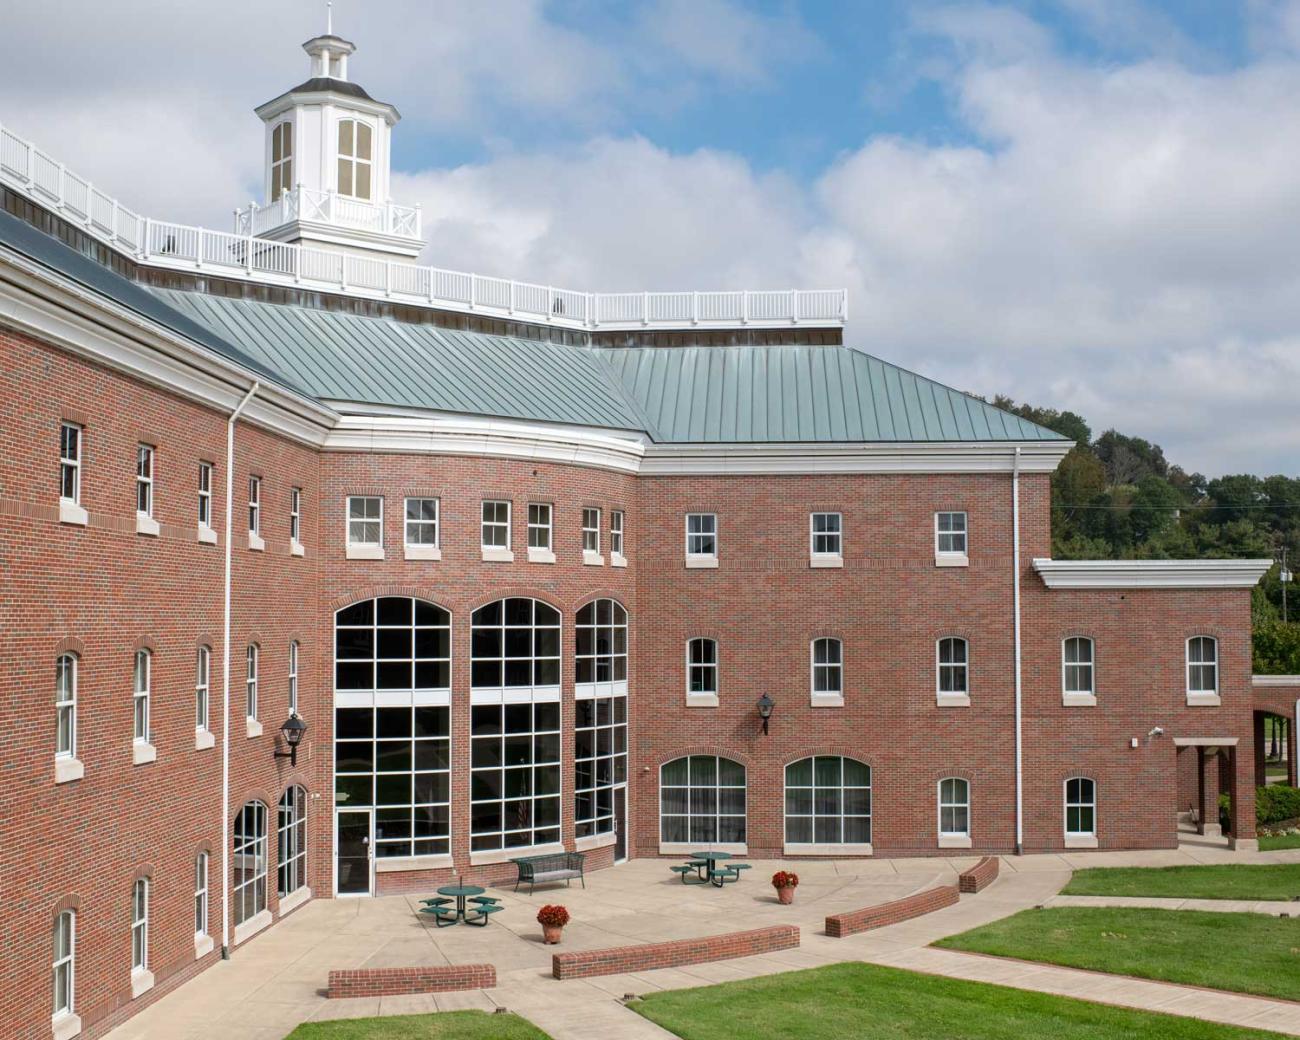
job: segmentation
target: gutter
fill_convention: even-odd
[[[1021,448],[1017,446],[1014,453],[1012,477],[1013,548],[1014,675],[1015,776],[1015,855],[1023,855],[1023,731],[1022,684],[1021,582],[1020,525],[1020,474]]]
[[[232,605],[232,525],[235,425],[244,409],[259,389],[260,383],[255,380],[227,420],[224,585],[223,651],[222,684],[223,689],[222,756],[222,937],[221,958],[228,961],[230,954],[229,938],[230,916],[230,827],[230,688]]]

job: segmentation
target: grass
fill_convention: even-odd
[[[514,1014],[490,1014],[476,1009],[432,1014],[337,1020],[301,1024],[285,1040],[550,1040],[546,1035],[524,1019]]]
[[[1054,1040],[1107,1040],[1118,1036],[1133,1040],[1264,1040],[1277,1034],[1220,1025],[1199,1020],[1113,1007],[1062,997],[860,963],[848,963],[699,988],[656,992],[628,1006],[685,1040],[843,1040],[1023,1040],[1027,1037],[1050,1037]]]
[[[1300,863],[1293,864],[1184,866],[1136,868],[1093,868],[1076,871],[1062,893],[1067,895],[1260,900],[1288,900],[1300,893]]]
[[[1300,849],[1300,834],[1289,834],[1278,836],[1260,836],[1258,839],[1260,851],[1271,851],[1291,849]]]
[[[982,927],[938,941],[935,946],[1259,995],[1300,1001],[1300,932],[1296,921],[1246,913],[1216,913],[1180,910],[1059,907],[1024,911]]]

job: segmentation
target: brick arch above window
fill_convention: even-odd
[[[847,747],[830,745],[832,746],[818,746],[813,749],[789,754],[784,757],[780,764],[782,770],[795,763],[809,758],[822,757],[836,757],[852,759],[869,767],[872,771],[873,779],[877,766],[876,758],[872,755],[861,753],[861,749],[851,749]]]
[[[201,839],[192,846],[191,853],[191,858],[196,858],[201,854],[206,854],[211,856],[213,851],[213,845],[211,841],[207,839]]]
[[[446,594],[446,588],[436,590],[408,585],[375,585],[360,588],[337,597],[329,603],[328,608],[331,614],[349,606],[372,599],[387,597],[406,597],[418,599],[433,603],[449,610],[442,602]]]
[[[571,613],[576,615],[577,611],[591,603],[601,600],[610,600],[616,603],[621,607],[631,616],[631,610],[624,600],[625,592],[617,592],[605,589],[589,590],[580,597],[571,601]]]
[[[973,785],[981,781],[982,775],[980,771],[965,767],[951,767],[947,768],[937,768],[932,771],[932,779],[936,783],[946,779],[962,779]]]
[[[565,609],[549,589],[541,589],[521,587],[505,587],[483,595],[471,601],[467,609],[471,614],[482,607],[498,601],[514,598],[532,599],[545,604],[559,612],[561,616],[565,616]]]
[[[146,862],[138,865],[135,870],[133,875],[131,884],[134,885],[136,881],[143,879],[153,880],[157,871],[155,866],[151,863]]]
[[[260,648],[264,645],[263,637],[259,631],[254,631],[245,636],[245,645],[254,645]]]
[[[146,635],[140,637],[135,643],[132,649],[134,653],[142,650],[146,650],[153,654],[158,652],[156,641],[150,636]]]
[[[743,766],[748,774],[750,770],[754,768],[754,760],[748,755],[720,745],[694,746],[675,750],[670,753],[664,754],[652,763],[652,767],[656,772],[661,769],[664,764],[680,759],[698,755],[703,756],[716,757],[733,761]]]
[[[84,658],[87,652],[85,645],[81,640],[74,636],[68,636],[61,639],[55,644],[54,651],[55,657],[70,653],[80,658]]]
[[[259,788],[247,792],[238,797],[232,797],[231,817],[232,821],[244,807],[253,802],[259,802],[269,810],[278,804],[278,798],[270,798],[264,789]]]
[[[60,914],[69,911],[79,912],[83,902],[82,897],[76,893],[68,893],[59,898],[53,905],[51,909],[51,919],[57,919]]]
[[[201,633],[196,637],[195,644],[195,649],[206,647],[210,652],[217,645],[217,641],[214,637],[207,633]]]

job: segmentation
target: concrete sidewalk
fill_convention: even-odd
[[[1278,917],[1300,917],[1300,902],[1288,901],[1264,901],[1154,897],[1089,896],[1082,895],[1055,895],[1042,905],[1049,907],[1144,908],[1263,914]]]

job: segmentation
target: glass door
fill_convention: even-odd
[[[336,893],[340,896],[367,896],[372,894],[373,834],[373,814],[371,809],[337,809],[336,814],[335,843],[336,847],[336,864],[335,875]]]

